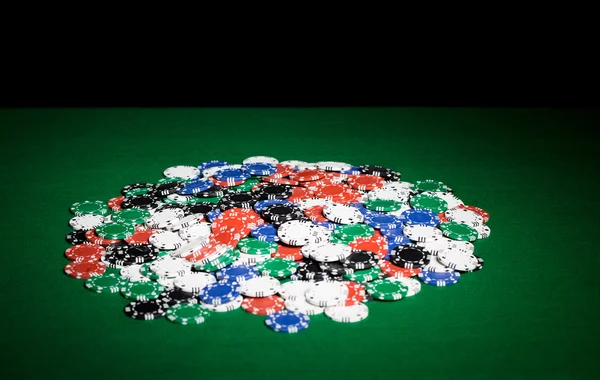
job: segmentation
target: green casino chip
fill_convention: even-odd
[[[95,232],[97,236],[107,239],[119,239],[119,240],[127,238],[133,235],[135,231],[135,226],[132,224],[114,222],[110,223],[107,223],[100,226],[95,229]]]
[[[276,252],[278,248],[278,244],[276,242],[272,242],[262,241],[255,238],[246,237],[240,240],[237,247],[240,251],[247,254],[258,255],[268,255]]]
[[[420,192],[428,191],[433,192],[446,192],[449,188],[442,182],[429,179],[422,181],[416,181],[413,186],[413,189]]]
[[[151,281],[141,281],[137,282],[128,282],[123,286],[121,288],[121,292],[124,297],[131,300],[138,301],[143,301],[152,300],[158,298],[165,289],[164,285]]]
[[[388,212],[400,210],[403,206],[403,203],[398,201],[385,199],[373,199],[371,200],[367,200],[364,204],[365,209],[381,212]]]
[[[430,210],[434,213],[437,214],[447,211],[448,205],[446,201],[439,197],[425,194],[418,194],[411,197],[410,202],[411,206],[415,209],[425,209]]]
[[[443,235],[455,240],[464,241],[475,241],[478,237],[478,231],[474,228],[465,224],[454,222],[445,222],[439,224],[439,227],[443,234]]]
[[[287,277],[291,275],[297,271],[298,265],[295,261],[281,258],[271,258],[257,264],[256,265],[256,270],[264,276],[271,276],[276,278],[280,278]]]
[[[136,208],[132,208],[130,209],[125,209],[115,212],[112,217],[113,222],[125,224],[139,225],[145,223],[148,218],[150,218],[151,214],[148,210]]]
[[[107,215],[109,212],[109,207],[105,202],[101,201],[84,201],[82,202],[77,202],[73,204],[70,209],[75,215],[80,216],[90,214],[103,215]]]
[[[373,281],[380,278],[382,274],[381,269],[377,266],[372,267],[372,268],[365,270],[354,271],[353,273],[346,273],[343,277],[348,280],[357,282],[361,283]]]
[[[198,304],[181,303],[172,306],[167,310],[166,314],[166,318],[170,321],[179,324],[183,325],[194,324],[201,324],[205,322],[206,318],[210,316],[211,312],[203,308]]]
[[[346,225],[341,225],[337,226],[334,230],[334,235],[340,239],[345,242],[346,241],[350,242],[358,238],[371,238],[374,234],[374,229],[370,226],[366,224],[348,224]]]
[[[90,277],[85,281],[84,286],[89,290],[98,293],[118,293],[126,281],[121,277],[114,273],[104,273],[103,275]]]
[[[399,300],[403,298],[407,295],[409,289],[407,285],[399,281],[396,281],[392,279],[379,279],[368,283],[366,286],[366,291],[375,299],[388,301],[395,300]]]

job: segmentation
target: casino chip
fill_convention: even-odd
[[[215,159],[197,164],[166,167],[162,178],[154,183],[136,183],[134,178],[106,196],[105,200],[79,201],[71,205],[65,251],[65,274],[82,282],[85,289],[98,293],[119,293],[131,302],[124,308],[125,315],[133,319],[150,320],[165,317],[170,322],[182,325],[204,324],[210,315],[243,309],[246,314],[262,316],[267,327],[277,332],[298,333],[309,328],[311,315],[325,314],[331,322],[356,323],[369,318],[368,303],[396,301],[420,295],[422,285],[443,287],[457,284],[462,276],[476,275],[483,268],[485,255],[477,245],[491,234],[489,213],[482,208],[465,202],[443,182],[436,180],[401,181],[401,173],[385,166],[361,165],[337,161],[309,162],[254,155],[237,164]]]

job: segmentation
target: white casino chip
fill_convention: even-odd
[[[180,165],[179,166],[175,166],[165,169],[163,173],[165,177],[170,178],[181,178],[187,180],[196,178],[200,175],[200,171],[197,167]]]
[[[253,297],[267,297],[276,294],[279,290],[281,286],[280,281],[274,277],[268,276],[258,276],[245,281],[240,284],[241,289],[241,293],[246,296]]]
[[[245,164],[243,165],[254,163],[267,163],[275,165],[279,163],[279,162],[276,158],[265,156],[254,156],[244,159],[242,163]]]
[[[363,215],[357,208],[350,206],[341,204],[337,204],[333,204],[327,205],[323,208],[323,215],[329,220],[335,223],[342,224],[349,224],[362,223],[364,219]]]
[[[85,214],[87,215],[76,216],[69,220],[69,225],[75,230],[88,230],[93,229],[105,223],[106,219],[104,216],[92,214]]]
[[[149,243],[158,248],[162,250],[173,250],[177,249],[181,247],[186,243],[185,240],[181,239],[177,233],[169,231],[165,231],[159,230],[151,235],[149,239]]]
[[[331,319],[336,322],[345,323],[354,323],[359,322],[367,318],[369,314],[369,310],[366,304],[360,303],[355,305],[349,306],[339,306],[327,307],[325,310],[325,314]]]

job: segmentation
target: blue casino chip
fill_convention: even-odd
[[[255,265],[232,265],[216,272],[216,276],[218,280],[227,281],[231,281],[240,282],[245,281],[258,276],[258,271]]]
[[[453,270],[449,271],[438,272],[423,270],[417,274],[419,278],[423,283],[433,286],[440,287],[456,284],[460,278],[460,273]]]
[[[440,223],[440,219],[436,214],[429,210],[423,209],[421,210],[412,209],[402,212],[399,218],[401,222],[405,225],[423,225],[432,227],[436,227]]]
[[[203,178],[201,179],[197,179],[187,183],[185,183],[183,189],[178,192],[179,194],[184,195],[189,195],[205,191],[214,187],[214,183],[209,179]]]
[[[210,161],[202,163],[198,165],[198,168],[201,172],[207,169],[215,167],[231,165],[230,163],[225,161],[213,160],[214,161]]]
[[[230,182],[239,182],[247,180],[252,176],[247,172],[241,169],[229,168],[225,168],[217,171],[213,174],[214,178],[219,181]]]
[[[313,221],[313,225],[314,224],[318,226],[324,227],[328,229],[333,231],[338,225],[338,224],[331,222],[327,221],[325,222],[321,222]]]
[[[203,288],[199,295],[200,300],[206,304],[215,305],[219,305],[230,302],[234,301],[240,294],[241,289],[238,282],[231,281],[221,281],[214,283],[210,284]]]
[[[279,241],[276,228],[271,224],[265,224],[252,229],[250,233],[251,236],[261,241],[274,242]]]
[[[269,200],[262,200],[257,202],[254,206],[254,210],[259,213],[263,213],[262,212],[266,207],[277,204],[281,204],[291,206],[295,206],[295,204],[287,200],[283,199],[273,199]]]
[[[290,333],[295,333],[307,329],[310,324],[310,319],[307,314],[285,310],[283,311],[274,313],[270,315],[265,319],[265,323],[268,327],[277,332]]]
[[[411,243],[411,241],[403,232],[403,227],[389,229],[381,228],[380,230],[381,234],[388,239],[388,244],[392,243],[397,245],[402,245]]]
[[[242,170],[243,170],[255,176],[269,176],[273,174],[277,171],[277,166],[269,163],[249,163],[251,164],[246,164],[242,166]]]
[[[206,213],[206,217],[211,223],[222,213],[221,210],[214,209],[216,210],[208,211],[210,212]]]
[[[377,213],[371,212],[365,215],[365,223],[372,227],[376,229],[395,229],[402,226],[402,221],[397,217],[389,214],[381,213]]]

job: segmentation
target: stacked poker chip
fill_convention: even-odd
[[[155,183],[130,183],[115,191],[115,196],[107,200],[90,200],[73,202],[66,241],[71,245],[64,254],[69,261],[64,270],[67,275],[84,283],[84,288],[94,293],[117,294],[123,298],[123,314],[130,318],[140,320],[162,319],[182,325],[203,324],[225,312],[238,312],[252,318],[259,316],[266,327],[276,332],[296,333],[309,329],[312,315],[325,314],[332,322],[355,323],[368,319],[370,302],[400,301],[416,295],[424,284],[432,289],[457,284],[460,279],[483,268],[484,259],[475,253],[476,241],[490,237],[489,214],[480,207],[465,204],[444,182],[428,179],[405,182],[398,171],[378,165],[355,165],[335,161],[309,162],[293,160],[279,162],[275,157],[253,156],[239,164],[215,160],[193,165],[169,166]]]

